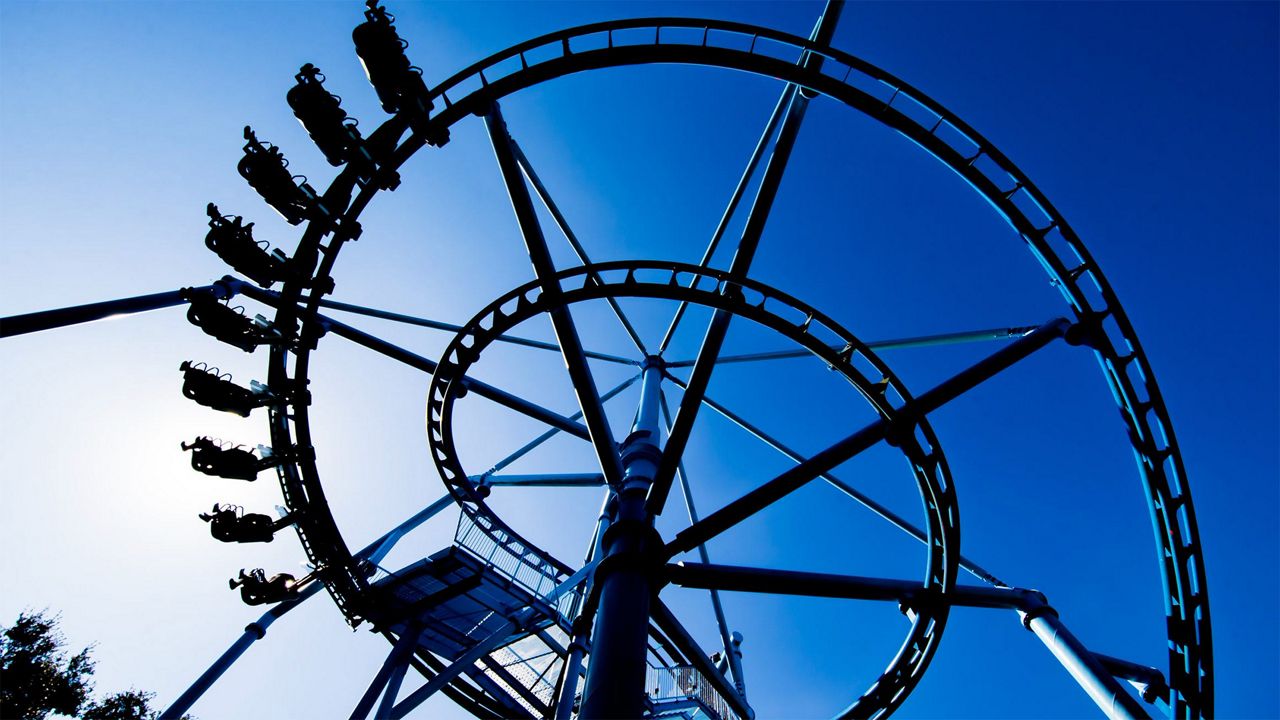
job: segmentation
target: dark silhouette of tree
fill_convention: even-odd
[[[58,616],[49,618],[42,612],[31,613],[23,612],[12,627],[5,628],[0,644],[0,717],[41,720],[52,713],[75,716],[87,700],[92,687],[91,678],[94,668],[88,647],[71,657],[62,649],[66,641],[57,628]]]
[[[80,716],[81,720],[152,720],[158,714],[150,709],[150,700],[154,697],[153,693],[131,690],[120,692],[89,704]]]
[[[13,625],[4,629],[0,639],[0,718],[7,720],[43,720],[52,714],[91,720],[153,720],[159,714],[150,708],[152,693],[131,689],[94,700],[89,697],[93,689],[92,675],[96,666],[90,655],[91,646],[70,657],[64,647],[66,642],[58,627],[59,615],[47,616],[45,612],[22,612]]]

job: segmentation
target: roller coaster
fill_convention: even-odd
[[[323,190],[292,173],[283,151],[246,126],[239,174],[301,236],[291,254],[253,238],[254,223],[209,204],[206,245],[235,272],[212,284],[2,319],[0,333],[6,337],[125,314],[185,305],[190,322],[212,338],[244,352],[266,349],[265,381],[242,385],[207,361],[182,362],[182,394],[210,410],[267,418],[271,444],[252,448],[202,435],[185,444],[194,471],[231,480],[277,479],[284,507],[275,517],[223,502],[201,516],[221,543],[263,543],[292,527],[312,569],[304,576],[244,569],[229,583],[247,604],[270,606],[161,716],[179,719],[279,619],[310,597],[326,593],[348,624],[384,635],[390,650],[350,717],[405,718],[438,692],[479,718],[755,718],[744,671],[743,638],[729,622],[719,595],[733,591],[894,603],[904,617],[905,637],[882,671],[831,712],[838,717],[884,717],[899,709],[926,674],[954,606],[1014,612],[1108,717],[1210,718],[1214,709],[1211,639],[1205,572],[1187,480],[1168,412],[1133,327],[1100,269],[1071,226],[1035,184],[981,134],[920,90],[877,66],[830,46],[843,4],[832,0],[807,38],[738,22],[672,17],[627,19],[568,28],[511,46],[433,84],[412,61],[388,9],[370,0],[352,40],[386,118],[364,135],[312,63],[300,67],[286,103],[337,174]],[[1045,593],[1006,582],[961,554],[957,491],[929,415],[1055,343],[1094,355],[1123,417],[1156,534],[1170,660],[1163,670],[1093,652],[1071,633]],[[956,173],[1009,224],[1061,294],[1066,310],[1035,325],[877,341],[861,339],[823,311],[753,277],[753,262],[807,108],[821,97],[894,130]],[[700,263],[639,258],[593,263],[505,122],[501,105],[507,97],[578,72],[657,64],[713,67],[776,80],[781,95]],[[488,135],[535,276],[457,325],[333,300],[338,253],[362,235],[361,216],[375,198],[398,190],[403,166],[421,153],[446,153],[454,127],[480,118]],[[311,360],[332,334],[431,375],[426,401],[427,443],[445,495],[361,549],[350,547],[328,505],[312,435]],[[924,546],[924,576],[911,580],[713,564],[708,543],[813,482],[830,484]],[[834,372],[875,417],[818,453],[801,454],[707,393],[718,366],[804,357]],[[698,516],[683,461],[699,411],[719,413],[794,464],[705,516]],[[501,516],[488,499],[509,487],[596,487],[602,495],[600,514],[583,522],[589,541],[581,559],[557,557],[521,533],[520,518]],[[579,409],[568,416],[476,377],[486,351],[500,343],[559,352]],[[923,524],[913,523],[833,473],[840,464],[882,443],[902,453],[925,511]],[[468,467],[457,414],[471,403],[493,403],[545,425],[542,435],[488,467]],[[1000,348],[931,388],[912,388],[878,355],[884,349],[994,340]],[[587,443],[599,468],[589,473],[511,474],[505,469],[554,437]],[[425,357],[333,317],[338,311],[455,333],[439,357]],[[406,535],[453,507],[459,510],[453,544],[406,566],[389,571],[383,561]],[[708,591],[720,644],[709,653],[661,594],[668,586]],[[594,352],[572,311],[589,306],[607,308],[635,347],[628,356]],[[785,341],[789,349],[749,355],[723,353],[730,324],[752,323]],[[662,337],[645,337],[623,312],[624,302],[638,297],[673,309]],[[710,318],[695,356],[674,357],[671,340],[693,307]],[[558,268],[539,218],[538,202],[568,241],[579,265]],[[674,489],[687,506],[688,526],[665,539],[655,527]],[[625,434],[606,416],[605,403],[638,387],[638,403]],[[711,261],[735,216],[743,225],[730,262],[718,268]],[[598,386],[592,362],[626,366],[630,377],[612,388]],[[548,318],[555,343],[524,337],[521,325]],[[253,318],[235,301],[241,297],[267,308]],[[411,670],[422,683],[404,692]]]

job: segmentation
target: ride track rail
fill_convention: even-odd
[[[712,66],[769,76],[848,105],[904,135],[960,175],[1006,219],[1045,268],[1083,326],[1095,329],[1089,340],[1121,410],[1140,469],[1158,545],[1169,641],[1171,713],[1176,719],[1211,715],[1213,704],[1210,622],[1204,565],[1185,471],[1169,417],[1145,354],[1110,285],[1068,223],[1041,192],[1001,151],[939,104],[897,77],[851,55],[784,32],[732,22],[676,18],[644,18],[592,24],[544,35],[490,56],[448,79],[428,93],[444,107],[427,122],[412,122],[404,110],[390,118],[368,137],[367,147],[380,166],[372,181],[361,184],[358,170],[348,164],[320,197],[326,216],[310,219],[292,261],[304,278],[285,281],[274,322],[285,341],[271,346],[268,383],[272,388],[306,384],[311,351],[325,330],[318,318],[321,299],[333,289],[331,272],[344,242],[358,238],[360,214],[391,175],[427,144],[444,145],[451,125],[516,91],[569,74],[602,68],[658,63]],[[328,509],[311,445],[308,404],[295,395],[288,406],[270,407],[271,444],[286,460],[277,469],[285,503],[298,519],[295,526],[304,549],[339,608],[353,624],[360,622],[362,598],[368,586],[365,568],[352,557]],[[819,57],[823,62],[796,62]]]
[[[455,446],[452,417],[462,378],[497,337],[532,317],[580,302],[623,297],[638,297],[677,300],[729,311],[778,332],[813,353],[857,389],[889,426],[905,427],[894,440],[912,466],[927,518],[927,569],[921,592],[944,597],[955,585],[959,559],[959,510],[945,457],[927,419],[912,413],[914,401],[904,383],[861,341],[824,314],[786,294],[752,280],[732,277],[728,272],[683,263],[640,261],[600,263],[561,271],[553,277],[532,281],[494,300],[465,325],[444,352],[428,392],[428,437],[437,470],[465,513],[497,518],[484,502],[484,495],[462,466]],[[909,633],[882,676],[844,712],[856,717],[890,712],[902,702],[921,677],[938,646],[950,607],[944,603],[916,608]],[[542,291],[548,283],[564,289],[555,294]]]

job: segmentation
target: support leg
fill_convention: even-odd
[[[378,710],[378,718],[384,717],[384,709],[389,710],[388,696],[393,704],[421,632],[415,629],[409,629],[396,643],[350,716],[352,720],[364,720],[380,697],[384,698]]]
[[[310,584],[294,599],[278,604],[265,613],[255,622],[248,625],[241,636],[180,696],[160,715],[160,720],[179,720],[191,707],[244,653],[253,643],[264,637],[267,629],[273,622],[319,591],[322,586],[319,582]]]
[[[1139,704],[1102,665],[1094,654],[1089,651],[1062,623],[1053,609],[1046,604],[1019,611],[1025,627],[1038,637],[1106,715],[1113,720],[1148,720],[1150,716]]]

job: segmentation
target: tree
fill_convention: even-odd
[[[58,629],[59,615],[50,616],[40,612],[22,612],[13,626],[4,629],[0,641],[0,718],[7,720],[43,720],[51,714],[80,718],[84,720],[154,720],[159,714],[150,708],[152,693],[131,689],[91,701],[95,663],[90,656],[92,645],[69,657],[64,647],[67,641]]]
[[[92,688],[91,678],[94,668],[89,647],[68,658],[63,648],[65,640],[57,628],[58,616],[48,617],[42,612],[23,612],[12,627],[5,628],[0,646],[0,717],[41,720],[51,713],[73,716],[80,711]]]
[[[150,709],[150,700],[154,697],[153,693],[139,691],[131,689],[107,697],[91,703],[81,715],[81,720],[152,720],[158,714]]]

